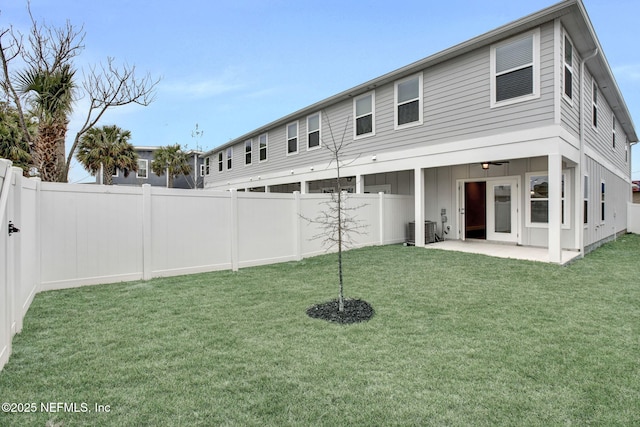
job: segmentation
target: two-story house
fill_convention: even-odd
[[[154,173],[151,167],[155,152],[162,147],[146,146],[135,146],[134,149],[138,155],[138,171],[130,173],[126,178],[121,170],[117,170],[113,178],[113,185],[135,185],[140,186],[144,184],[149,184],[152,186],[168,187],[168,178],[166,173],[160,176]],[[192,172],[188,175],[181,175],[175,178],[173,182],[173,187],[187,189],[203,188],[204,165],[204,161],[201,156],[202,152],[194,150],[186,152]],[[96,179],[100,179],[99,173]]]
[[[338,139],[346,125],[349,144],[343,155],[344,186],[355,193],[383,192],[414,195],[417,245],[423,245],[424,220],[446,220],[450,239],[477,239],[548,248],[550,261],[560,263],[562,249],[586,252],[626,229],[627,204],[631,199],[630,147],[638,140],[633,121],[581,0],[567,0],[297,111],[205,153],[204,188],[278,192],[331,192],[336,169],[329,167],[330,153],[322,147],[331,142],[329,125]]]

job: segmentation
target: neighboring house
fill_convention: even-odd
[[[151,166],[155,151],[162,147],[156,147],[136,146],[134,148],[139,157],[138,164],[138,171],[130,173],[128,177],[125,177],[123,171],[118,170],[113,177],[113,185],[136,185],[149,184],[153,186],[167,187],[167,175],[158,176],[152,171]],[[182,188],[186,189],[195,188],[203,188],[204,161],[201,157],[201,152],[190,149],[187,153],[192,170],[190,175],[187,176],[181,175],[175,178],[173,184],[173,188]]]
[[[551,262],[560,262],[562,249],[586,252],[627,229],[627,203],[631,200],[630,145],[638,140],[632,119],[581,0],[567,0],[297,111],[205,153],[205,188],[279,192],[299,191],[303,193],[332,191],[335,169],[330,164],[330,153],[321,146],[331,141],[327,125],[342,130],[347,123],[350,146],[344,155],[345,165],[340,171],[347,189],[358,193],[379,192],[413,195],[415,200],[416,235],[422,236],[425,219],[449,226],[448,239],[479,239],[548,248]],[[420,236],[415,243],[423,246]]]
[[[639,203],[640,205],[640,180],[636,181],[632,181],[632,189],[633,199],[633,203]]]

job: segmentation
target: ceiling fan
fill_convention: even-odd
[[[509,163],[509,161],[499,161],[497,162],[483,162],[481,163],[482,169],[486,170],[489,169],[490,165],[495,165],[497,166]]]

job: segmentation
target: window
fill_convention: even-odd
[[[232,147],[228,147],[226,152],[227,166],[227,170],[231,170],[232,168],[232,163],[233,151]]]
[[[507,103],[518,102],[539,97],[539,29],[517,38],[492,46],[491,51],[491,107]]]
[[[584,179],[583,188],[583,222],[584,224],[588,224],[589,216],[589,180],[587,175],[585,175],[583,179]]]
[[[320,147],[321,136],[320,133],[320,125],[321,117],[319,112],[315,114],[307,117],[307,127],[308,145],[308,149],[312,149]]]
[[[298,152],[298,123],[294,122],[287,125],[286,131],[287,145],[287,154],[294,154]]]
[[[564,95],[567,99],[572,100],[573,70],[573,46],[567,35],[565,35],[564,40]]]
[[[396,128],[414,125],[422,123],[423,116],[422,109],[422,73],[399,81],[395,83],[395,124]]]
[[[548,192],[548,175],[540,173],[527,174],[529,185],[527,221],[529,226],[540,226],[548,224],[549,219],[548,212],[549,199]],[[561,219],[562,225],[568,225],[567,219],[565,214],[566,208],[566,200],[569,200],[565,183],[567,174],[563,173],[561,187]]]
[[[137,178],[146,179],[148,178],[148,160],[146,159],[138,159],[137,166],[138,164],[138,170],[136,176]]]
[[[369,136],[375,134],[374,121],[374,113],[375,95],[373,91],[360,97],[354,99],[353,105],[355,122],[354,129],[354,138]]]
[[[224,153],[220,152],[218,154],[218,171],[221,172],[223,171],[223,154]]]
[[[204,176],[205,176],[205,166],[206,165],[202,164],[200,166],[200,172],[199,172],[201,177]]]
[[[594,79],[593,83],[592,88],[593,86],[592,95],[592,126],[595,128],[599,127],[598,126],[598,88],[595,81]]]
[[[601,183],[601,222],[605,222],[605,212],[606,208],[605,199],[605,183],[603,180]]]
[[[266,133],[259,136],[259,160],[260,162],[268,160],[267,159],[267,135]]]
[[[245,141],[245,165],[251,165],[252,161],[252,140],[250,139]]]
[[[616,119],[614,115],[612,118],[612,149],[615,149],[616,147]]]
[[[205,159],[204,166],[205,168],[204,175],[209,175],[210,173],[210,157],[206,157]]]
[[[625,163],[628,163],[628,151],[629,149],[628,144],[625,144]]]

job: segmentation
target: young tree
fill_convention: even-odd
[[[323,140],[322,146],[330,152],[331,156],[330,166],[335,163],[336,176],[335,181],[336,191],[331,193],[331,199],[325,203],[326,207],[315,219],[304,218],[309,222],[319,225],[321,230],[313,239],[323,238],[323,244],[327,250],[337,246],[338,257],[339,292],[338,299],[338,309],[340,313],[344,311],[343,257],[342,256],[343,248],[347,248],[352,244],[352,234],[361,234],[364,227],[352,213],[363,206],[347,207],[347,192],[343,190],[343,184],[341,176],[341,168],[347,165],[342,158],[349,144],[345,139],[347,133],[349,118],[345,121],[345,127],[339,141],[335,136],[327,113],[323,112],[331,140],[327,142]]]
[[[95,126],[108,109],[133,103],[145,106],[152,102],[159,79],[154,80],[148,74],[140,78],[136,74],[134,65],[117,66],[112,58],[107,58],[106,64],[95,66],[84,72],[84,79],[81,84],[77,84],[73,60],[83,49],[84,31],[73,27],[68,21],[65,27],[53,27],[37,22],[28,8],[32,23],[31,31],[26,38],[11,27],[0,30],[0,86],[7,100],[12,103],[18,114],[24,142],[28,145],[42,179],[48,181],[66,181],[71,161],[82,136]],[[89,105],[83,124],[75,136],[70,150],[65,160],[65,138],[74,99],[87,98]],[[37,118],[38,126],[35,132],[29,128],[27,115],[31,110]]]
[[[180,144],[175,144],[160,148],[160,149],[155,152],[151,168],[154,173],[159,176],[163,176],[166,172],[168,176],[168,187],[173,189],[173,184],[174,178],[180,175],[189,175],[192,169],[189,163],[186,153],[182,151]]]
[[[137,172],[137,167],[138,156],[133,147],[129,142],[131,135],[130,131],[121,129],[114,125],[112,126],[104,126],[100,128],[91,128],[83,135],[77,150],[76,158],[83,165],[86,170],[95,175],[102,171],[103,177],[103,184],[108,185],[113,185],[113,179],[112,178],[118,168],[122,170],[126,178],[130,172]]]

